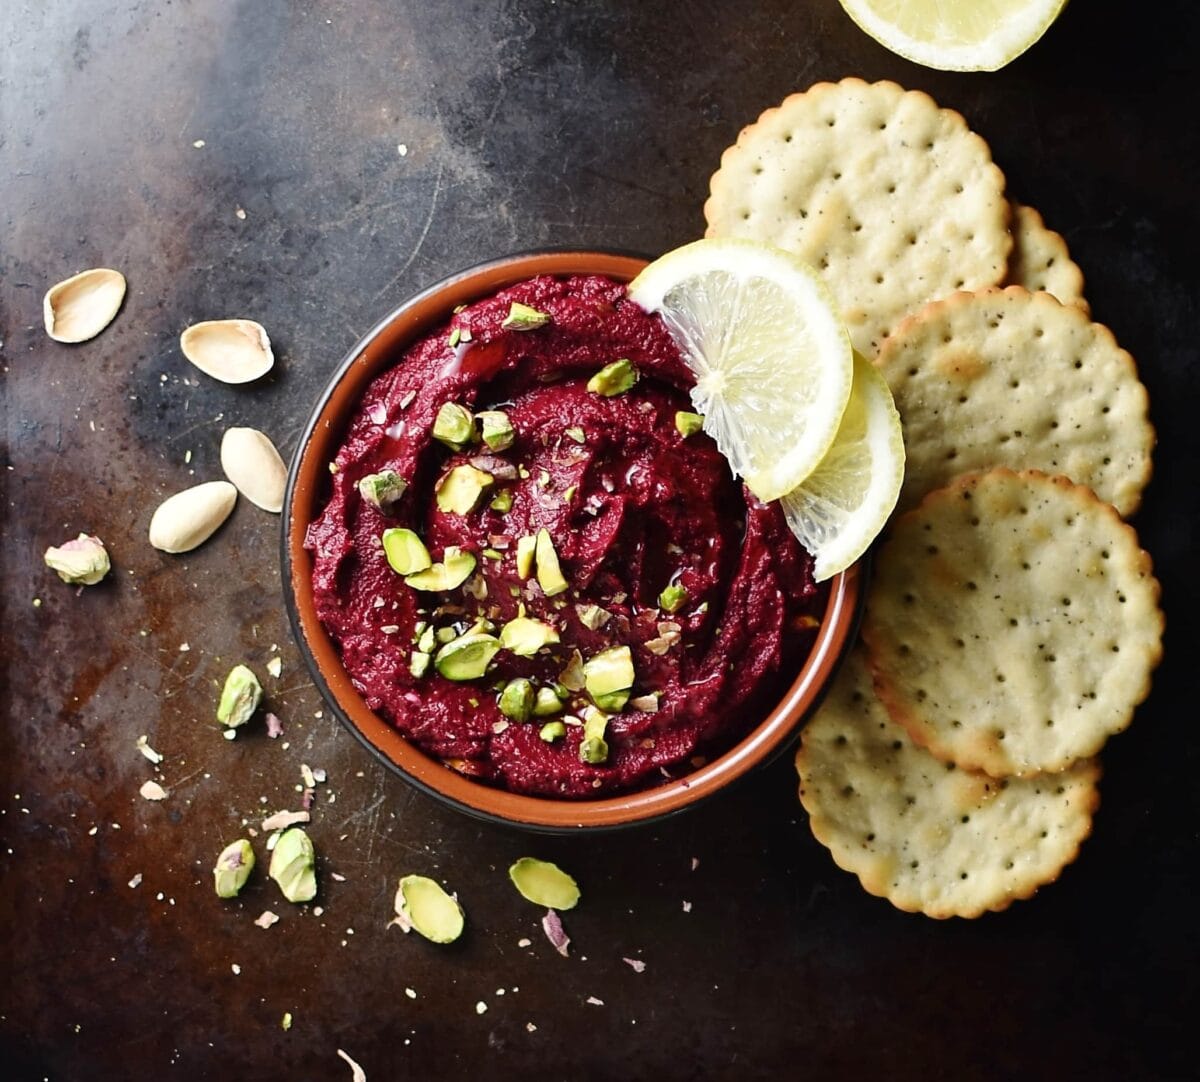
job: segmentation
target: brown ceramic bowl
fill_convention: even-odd
[[[311,581],[312,560],[303,545],[306,528],[320,510],[331,459],[367,385],[398,358],[411,343],[450,317],[452,310],[537,274],[601,274],[619,281],[630,281],[647,262],[640,257],[610,252],[561,250],[515,255],[477,266],[449,277],[394,309],[349,352],[319,399],[291,463],[284,508],[283,562],[285,600],[296,637],[318,687],[337,716],[370,751],[417,788],[464,812],[486,820],[549,833],[623,827],[675,814],[717,793],[789,747],[808,713],[816,706],[855,632],[862,591],[862,572],[857,564],[831,581],[827,605],[813,649],[778,702],[733,748],[689,775],[660,786],[593,800],[564,800],[515,794],[465,777],[422,752],[366,706],[341,663],[338,652],[316,616]]]

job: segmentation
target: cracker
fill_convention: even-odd
[[[977,289],[1002,281],[1011,244],[1003,177],[982,138],[970,131],[960,114],[940,107],[924,92],[906,91],[894,83],[847,78],[838,83],[820,83],[763,113],[723,155],[704,209],[708,236],[742,236],[792,250],[819,269],[837,300],[855,348],[870,357],[888,330],[925,302],[960,289]]]
[[[878,693],[893,719],[939,758],[998,777],[1060,770],[1099,751],[1108,736],[1124,729],[1149,690],[1151,673],[1161,655],[1162,615],[1158,607],[1159,587],[1133,529],[1088,489],[1061,477],[999,469],[966,476],[927,496],[920,506],[894,522],[878,555],[863,628]]]
[[[1065,239],[1059,234],[1047,228],[1039,212],[1030,207],[1014,203],[1011,225],[1013,244],[1009,257],[1006,284],[1022,286],[1028,290],[1049,292],[1064,304],[1073,304],[1089,315],[1090,307],[1083,294],[1084,282],[1082,271],[1071,258]]]
[[[889,899],[897,908],[938,918],[975,917],[1032,895],[1039,886],[1054,881],[1090,832],[1092,815],[1098,804],[1099,767],[1095,760],[1085,760],[1062,774],[999,780],[944,764],[914,742],[890,718],[876,697],[861,649],[848,656],[823,705],[805,729],[795,763],[800,777],[800,798],[809,815],[811,829],[840,867],[857,875],[866,891]]]
[[[1126,516],[1133,512],[1149,479],[1155,434],[1148,418],[1148,396],[1133,361],[1106,327],[1092,322],[1076,307],[1063,305],[1048,294],[1010,287],[954,296],[933,303],[903,322],[882,346],[877,361],[891,389],[902,420],[907,457],[905,481],[897,507],[912,508],[924,494],[963,474],[1000,464],[1064,475],[1089,487]]]

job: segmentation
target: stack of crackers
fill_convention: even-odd
[[[1107,738],[1128,726],[1160,657],[1163,620],[1150,560],[1128,522],[1150,477],[1153,440],[1146,393],[1132,359],[1107,328],[1091,321],[1080,270],[1035,210],[1010,203],[988,146],[958,114],[892,83],[850,79],[815,86],[763,114],[724,155],[705,208],[709,235],[749,237],[797,252],[817,268],[831,287],[856,350],[874,360],[889,382],[903,425],[907,465],[900,502],[877,551],[860,640],[804,734],[796,762],[813,833],[866,888],[901,908],[939,917],[973,917],[1029,896],[1075,857],[1098,803],[1099,753]]]

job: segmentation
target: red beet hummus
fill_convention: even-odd
[[[813,584],[810,558],[790,533],[777,504],[763,505],[735,480],[713,442],[701,432],[684,437],[676,426],[676,412],[690,410],[691,375],[661,322],[625,298],[625,287],[602,277],[538,277],[467,307],[411,348],[367,389],[333,463],[329,502],[308,529],[317,612],[366,703],[423,750],[460,771],[517,792],[557,797],[587,797],[652,785],[686,773],[739,739],[810,647],[823,594]],[[501,648],[479,678],[453,680],[412,662],[422,635],[439,628],[438,648],[464,633],[499,633],[521,614],[550,626],[559,638],[526,657]],[[452,545],[476,556],[475,572],[461,585],[441,593],[415,589],[389,565],[379,539],[390,526],[413,530],[437,562]],[[608,713],[602,761],[584,761],[585,718],[597,712],[577,678],[580,663],[619,646],[629,646],[634,675],[626,703]],[[456,452],[432,436],[435,418],[448,401],[472,411],[503,410],[515,431],[511,447],[496,451],[479,442]],[[534,574],[519,575],[518,547],[547,530],[568,586],[548,597]],[[562,703],[559,713],[520,721],[500,711],[500,690],[522,676],[536,689],[553,688]],[[450,469],[470,464],[493,480],[467,513],[439,509],[435,493]],[[634,387],[610,397],[587,389],[589,378],[618,358],[630,360],[640,376]],[[380,509],[361,496],[359,480],[390,469],[409,483],[402,497]],[[503,329],[514,301],[549,317],[542,327]],[[685,598],[676,612],[664,611],[661,592],[673,584]],[[561,734],[549,738],[543,726],[561,721]]]

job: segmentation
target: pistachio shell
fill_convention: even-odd
[[[234,427],[227,430],[223,436],[220,453],[222,467],[228,478],[246,498],[260,508],[269,512],[278,513],[282,510],[286,480],[286,466],[271,440],[263,432],[247,427]]]
[[[236,487],[225,481],[213,481],[200,484],[171,496],[158,507],[151,520],[149,531],[150,542],[155,548],[168,553],[180,553],[192,550],[209,538],[222,524],[232,511],[237,497]]]
[[[105,267],[86,270],[51,287],[44,296],[43,306],[46,331],[51,338],[59,342],[74,343],[85,341],[98,335],[116,316],[126,292],[126,280],[120,272]]]
[[[229,384],[241,384],[260,378],[273,367],[274,358],[267,332],[258,322],[244,319],[230,319],[197,323],[185,329],[180,337],[180,345],[185,357],[207,375]]]

